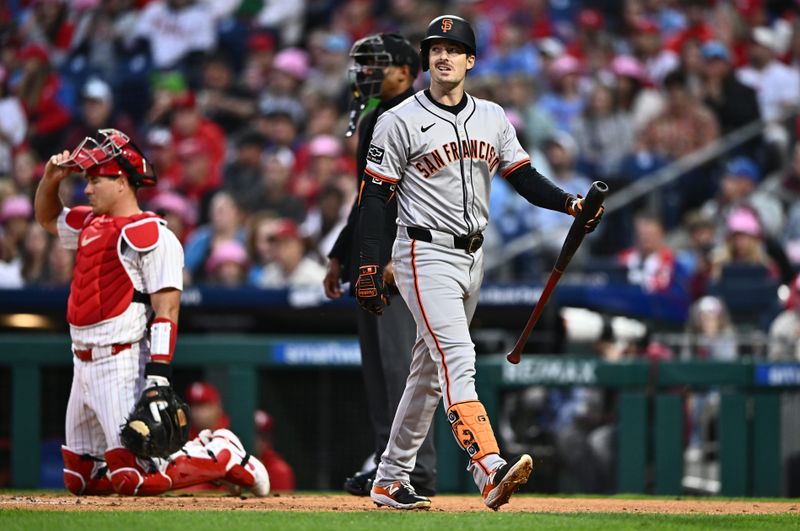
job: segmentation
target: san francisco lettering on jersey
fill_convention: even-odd
[[[414,165],[424,178],[429,178],[446,166],[459,161],[463,158],[486,162],[490,173],[494,172],[495,168],[499,165],[500,159],[494,146],[488,142],[480,140],[462,141],[460,150],[457,142],[448,142],[412,161]]]

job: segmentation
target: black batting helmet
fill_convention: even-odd
[[[462,44],[470,55],[476,55],[476,41],[474,32],[469,22],[462,18],[454,15],[444,15],[434,19],[429,25],[427,29],[426,36],[421,42],[420,47],[420,59],[423,72],[429,70],[429,53],[431,41],[438,39],[444,39],[456,42]]]

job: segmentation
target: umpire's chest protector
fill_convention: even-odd
[[[130,277],[122,262],[122,250],[129,247],[137,251],[148,251],[158,244],[159,226],[159,218],[154,214],[145,212],[131,217],[89,216],[85,219],[79,238],[74,270],[68,302],[67,319],[71,325],[80,327],[94,325],[122,314],[128,307],[133,299],[134,287]]]

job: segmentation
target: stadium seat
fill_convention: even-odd
[[[771,320],[779,309],[779,300],[777,294],[779,283],[777,279],[771,277],[769,270],[762,265],[744,264],[731,264],[723,267],[720,279],[712,288],[712,292],[722,298],[728,308],[734,323],[742,325],[765,329]]]

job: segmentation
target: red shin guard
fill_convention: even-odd
[[[230,459],[230,452],[227,450],[222,450],[213,458],[209,452],[209,458],[191,457],[187,455],[180,455],[170,462],[165,472],[171,479],[173,484],[173,488],[177,489],[192,486],[198,484],[222,479],[225,477],[227,464]]]
[[[111,482],[106,473],[106,465],[100,460],[87,455],[79,455],[63,445],[61,451],[64,464],[63,475],[65,487],[74,495],[106,495],[114,492]]]
[[[172,487],[172,481],[168,476],[158,471],[148,471],[138,463],[135,454],[124,448],[115,448],[106,452],[106,460],[108,464],[113,488],[117,493],[130,496],[137,495],[157,495],[167,491]]]

